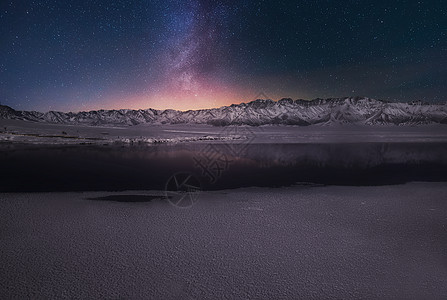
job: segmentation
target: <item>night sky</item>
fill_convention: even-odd
[[[261,92],[275,100],[285,97],[306,99],[360,95],[387,100],[443,102],[447,100],[447,1],[370,1],[364,0],[352,1],[207,1],[197,0],[129,1],[99,0],[82,1],[5,1],[0,1],[0,102],[16,109],[46,111],[51,110],[72,111],[120,108],[194,109],[215,107],[249,101]]]

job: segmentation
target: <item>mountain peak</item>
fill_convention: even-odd
[[[0,119],[8,119],[13,118],[17,115],[19,113],[10,107],[5,105],[0,105]]]
[[[218,108],[187,111],[145,109],[147,110],[131,110],[127,109],[113,110],[103,110],[74,113],[52,112],[44,113],[21,111],[16,111],[7,106],[0,106],[0,119],[17,119],[50,123],[116,126],[130,126],[140,124],[176,124],[180,123],[193,124],[208,124],[221,126],[230,125],[252,125],[252,126],[273,124],[294,125],[309,125],[318,124],[322,125],[341,124],[381,125],[385,124],[406,125],[437,123],[447,124],[447,105],[443,104],[407,103],[396,103],[357,96],[358,97],[350,97],[306,100],[286,98],[275,101],[268,99],[257,99],[247,103],[235,104]]]

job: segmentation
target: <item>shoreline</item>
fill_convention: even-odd
[[[148,145],[169,144],[167,145],[198,143],[256,143],[263,144],[276,143],[287,144],[338,143],[397,142],[447,142],[447,126],[442,124],[430,124],[414,126],[380,125],[342,125],[322,126],[318,125],[304,126],[270,125],[256,126],[235,126],[219,127],[208,125],[179,124],[175,125],[139,125],[124,127],[105,127],[34,123],[16,120],[0,120],[0,143],[9,143],[73,145],[102,145],[106,144],[110,146],[119,145]]]

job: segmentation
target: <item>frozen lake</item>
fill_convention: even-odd
[[[395,184],[413,181],[447,181],[447,143],[440,142],[420,143],[374,143],[293,144],[189,143],[183,144],[140,146],[102,146],[54,145],[50,146],[34,145],[0,145],[0,162],[2,169],[0,176],[0,191],[6,192],[35,191],[104,191],[141,190],[162,190],[169,177],[177,172],[192,172],[200,181],[203,189],[214,190],[252,186],[265,187],[289,186],[303,182],[308,183],[338,185],[372,185]]]
[[[253,133],[254,128],[239,128],[237,132],[221,132],[226,129],[204,126],[174,126],[115,128],[77,127],[7,121],[0,136],[0,293],[3,298],[70,298],[185,299],[247,298],[320,299],[324,298],[447,299],[447,269],[445,264],[447,249],[447,137],[445,127],[320,128],[267,127]],[[180,209],[168,204],[163,191],[169,178],[179,172],[194,175],[203,190],[194,205],[188,209]],[[232,135],[245,137],[241,139],[220,138]]]

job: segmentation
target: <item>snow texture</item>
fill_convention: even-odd
[[[292,187],[280,189],[252,188],[202,193],[197,204],[189,210],[176,209],[161,199],[147,202],[131,202],[134,197],[161,196],[161,192],[150,191],[114,193],[99,192],[77,193],[0,194],[0,294],[2,299],[50,298],[190,299],[434,299],[447,299],[447,208],[445,183],[411,183],[405,185],[374,187]],[[127,195],[129,202],[103,201],[107,196]]]

